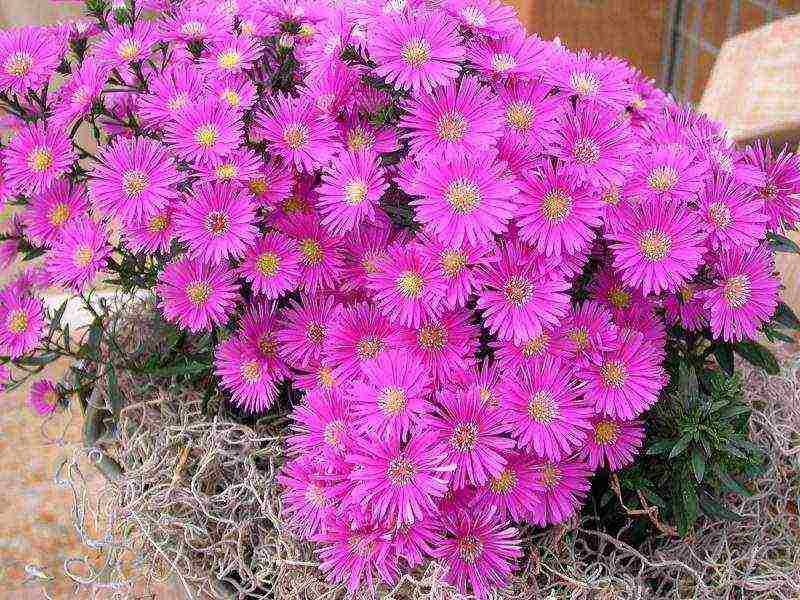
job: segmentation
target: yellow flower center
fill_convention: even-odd
[[[313,483],[309,483],[305,493],[305,499],[312,504],[320,508],[326,507],[327,500],[323,488]]]
[[[475,183],[466,179],[460,178],[449,184],[445,193],[445,197],[455,213],[464,215],[472,213],[479,205],[481,201],[481,196],[479,188]]]
[[[620,361],[610,361],[603,364],[600,370],[601,380],[605,386],[620,388],[624,385],[627,377],[627,373],[625,365]]]
[[[226,70],[234,70],[240,65],[242,58],[240,53],[232,48],[219,54],[217,58],[217,63],[220,68]]]
[[[403,456],[391,460],[387,469],[387,476],[391,483],[396,486],[404,486],[413,482],[417,473],[417,469],[413,462]]]
[[[303,23],[298,30],[298,35],[306,40],[308,40],[314,36],[316,32],[315,28],[312,24],[308,23]]]
[[[450,442],[453,447],[462,452],[468,452],[474,449],[477,441],[478,433],[478,426],[474,423],[460,423],[454,427],[453,432],[450,437]]]
[[[618,439],[620,431],[620,427],[616,422],[608,420],[601,420],[596,424],[594,435],[595,443],[599,445],[607,445],[614,444]]]
[[[564,190],[560,189],[554,189],[547,192],[542,200],[541,210],[544,217],[548,220],[556,223],[561,222],[567,218],[571,212],[572,200],[571,196]]]
[[[483,542],[473,535],[469,535],[458,540],[458,552],[461,559],[468,564],[474,564],[482,554],[484,546]]]
[[[250,180],[248,183],[248,188],[254,195],[258,196],[262,196],[266,194],[269,190],[269,185],[265,177],[260,177]]]
[[[46,171],[52,167],[54,163],[54,158],[52,153],[48,149],[42,148],[33,149],[28,156],[28,167],[35,172],[40,173]]]
[[[347,144],[350,149],[354,151],[371,148],[374,144],[375,140],[374,135],[364,129],[363,127],[357,126],[350,130],[347,135]]]
[[[606,204],[613,206],[618,205],[621,200],[621,190],[616,186],[604,191],[601,197],[601,201]]]
[[[496,53],[492,56],[491,65],[494,70],[500,72],[504,72],[514,68],[517,64],[515,58],[511,55],[507,53]]]
[[[152,234],[159,233],[165,231],[168,227],[170,223],[170,218],[166,215],[157,215],[151,218],[147,226],[147,230]]]
[[[563,477],[561,470],[556,464],[548,463],[542,468],[541,479],[542,483],[549,489],[553,489],[559,484]]]
[[[229,217],[225,212],[215,211],[208,214],[205,221],[206,229],[213,235],[221,235],[229,231],[230,227],[230,221]]]
[[[207,124],[199,127],[195,133],[195,141],[201,146],[205,148],[210,148],[215,145],[218,139],[219,135],[218,129],[212,124]]]
[[[49,216],[49,221],[52,225],[57,227],[63,225],[69,218],[71,213],[69,205],[60,201],[52,207]]]
[[[760,195],[765,201],[769,201],[773,200],[777,197],[778,193],[778,188],[774,183],[770,182],[765,187],[760,190]]]
[[[589,339],[587,327],[577,327],[568,332],[569,339],[574,343],[578,351],[584,351],[589,345]]]
[[[542,333],[523,344],[521,351],[523,355],[527,358],[541,354],[547,349],[550,341],[550,336],[545,332]]]
[[[427,40],[421,38],[417,38],[408,41],[402,48],[401,53],[404,60],[407,64],[413,68],[419,68],[423,66],[430,60],[431,54],[431,47]]]
[[[323,435],[325,442],[330,446],[338,450],[344,450],[343,438],[346,429],[344,423],[340,420],[334,420],[326,425]]]
[[[187,92],[179,92],[167,102],[167,107],[170,112],[177,112],[186,106],[188,102],[189,97]]]
[[[588,138],[577,140],[573,147],[573,156],[576,162],[587,165],[594,165],[600,160],[600,148],[598,144],[595,140]]]
[[[260,380],[261,376],[261,369],[260,364],[256,361],[252,360],[244,363],[241,368],[241,375],[244,380],[249,383],[254,383]]]
[[[122,188],[125,195],[130,198],[136,198],[142,194],[147,188],[149,184],[149,178],[145,173],[139,170],[132,170],[123,174],[122,181]]]
[[[17,309],[10,312],[7,321],[7,328],[12,332],[18,334],[25,332],[27,330],[29,322],[28,315],[23,309]]]
[[[358,205],[364,201],[368,192],[368,188],[365,181],[362,179],[353,179],[348,181],[345,187],[345,197],[346,203],[352,206]]]
[[[498,407],[499,405],[498,399],[492,391],[492,390],[487,387],[481,387],[479,390],[479,394],[481,402],[486,406],[493,409]]]
[[[514,470],[506,468],[502,470],[498,477],[490,479],[490,489],[497,494],[507,494],[515,488],[517,484],[517,476]]]
[[[303,124],[288,125],[284,130],[283,135],[284,142],[290,150],[298,150],[304,147],[308,142],[310,133],[308,127]]]
[[[278,342],[274,335],[268,332],[259,339],[258,343],[259,351],[264,357],[273,358],[277,356]]]
[[[74,261],[75,265],[81,268],[85,268],[91,263],[94,256],[92,248],[87,245],[79,246],[74,255]]]
[[[684,304],[692,300],[694,296],[694,289],[690,286],[686,285],[679,288],[679,294],[681,299]]]
[[[449,249],[442,252],[441,257],[442,268],[445,274],[449,278],[457,277],[467,265],[467,255],[462,251],[454,249]]]
[[[468,122],[464,116],[456,112],[450,112],[441,116],[438,121],[436,127],[437,134],[441,140],[452,142],[460,141],[466,134],[468,130]]]
[[[218,179],[223,180],[232,180],[237,177],[238,171],[237,166],[231,163],[217,165],[215,169],[215,173]]]
[[[211,295],[212,291],[212,287],[208,282],[202,281],[195,281],[186,286],[186,292],[189,299],[192,303],[199,306],[205,303]]]
[[[326,337],[326,326],[313,322],[312,322],[307,325],[306,334],[309,340],[317,345],[321,345],[325,341]]]
[[[526,278],[519,276],[512,276],[506,283],[504,287],[505,296],[508,302],[516,306],[521,306],[528,302],[531,298],[534,291],[532,283]]]
[[[663,260],[669,253],[671,249],[671,239],[663,232],[656,229],[646,231],[642,234],[639,240],[639,247],[644,257],[651,262],[655,262]]]
[[[302,254],[303,254],[303,261],[305,265],[310,266],[318,264],[322,262],[324,255],[321,246],[315,239],[308,238],[301,241],[299,246]]]
[[[739,308],[745,305],[749,300],[751,296],[751,282],[747,275],[742,274],[728,279],[725,284],[722,294],[732,308]]]
[[[225,88],[220,94],[220,99],[227,102],[230,105],[234,107],[238,107],[241,102],[240,96],[236,91],[229,88]]]
[[[577,72],[570,75],[570,85],[578,94],[584,96],[595,95],[599,91],[601,84],[600,80],[594,75],[590,73],[583,73]]]
[[[708,206],[708,215],[711,221],[720,228],[726,228],[732,221],[732,216],[730,208],[727,204],[720,202],[714,202]]]
[[[652,169],[647,179],[648,184],[650,188],[656,191],[663,192],[670,191],[677,182],[679,178],[679,175],[676,169],[667,165],[659,166]]]
[[[137,40],[129,39],[121,42],[117,47],[117,53],[119,57],[129,62],[136,60],[139,56],[142,50],[140,43]]]
[[[18,77],[23,77],[29,73],[34,64],[34,59],[29,53],[23,52],[16,52],[7,59],[4,65],[4,69],[7,75]]]
[[[527,411],[530,418],[537,423],[548,424],[552,422],[558,414],[558,407],[552,395],[546,391],[540,390],[531,395],[528,402]]]
[[[614,287],[609,291],[608,296],[609,301],[616,309],[623,309],[628,307],[631,301],[631,294],[619,287]]]
[[[317,373],[317,381],[320,387],[328,389],[332,388],[335,384],[335,380],[333,376],[333,371],[328,367],[322,365]]]
[[[382,391],[378,397],[378,403],[381,409],[386,413],[393,416],[400,414],[405,408],[407,404],[407,398],[404,390],[394,386],[389,386]]]
[[[378,338],[372,337],[369,337],[360,339],[356,346],[356,350],[358,355],[361,360],[367,360],[376,358],[384,348],[384,341]]]
[[[509,104],[506,111],[506,119],[509,125],[521,132],[526,132],[531,129],[536,113],[533,105],[529,102],[515,101]]]
[[[258,257],[256,261],[256,268],[260,274],[266,277],[272,277],[279,271],[280,259],[277,254],[270,252],[265,252]]]
[[[448,337],[445,328],[436,324],[427,324],[420,327],[418,334],[418,341],[419,345],[428,350],[435,349],[441,349],[445,346]]]
[[[405,296],[409,298],[417,298],[421,295],[424,285],[424,281],[421,275],[414,271],[405,271],[401,273],[396,282],[398,290]]]

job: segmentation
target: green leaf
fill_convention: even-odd
[[[724,467],[718,465],[717,472],[720,482],[726,491],[748,497],[752,496],[751,492],[745,488],[737,481],[730,476]]]
[[[705,474],[706,466],[705,458],[699,448],[693,448],[691,456],[691,460],[692,466],[697,482],[701,483]]]
[[[776,252],[793,253],[800,254],[800,247],[791,239],[782,235],[773,232],[767,233],[767,238],[772,247]]]
[[[749,413],[751,410],[749,406],[742,404],[733,405],[724,410],[719,413],[719,417],[722,419],[730,419],[746,413]]]
[[[707,495],[700,496],[700,505],[702,510],[708,515],[727,521],[740,521],[744,520],[744,517],[728,509],[724,505]]]
[[[57,353],[50,352],[35,356],[22,357],[11,362],[21,366],[45,366],[53,362],[60,357]]]
[[[654,455],[661,454],[668,450],[672,449],[675,443],[674,440],[659,440],[648,447],[646,451],[646,455]]]
[[[170,367],[158,368],[146,372],[153,377],[164,377],[186,375],[199,373],[210,369],[212,365],[202,362],[192,361],[182,365],[178,365]]]
[[[61,322],[62,319],[68,304],[68,299],[65,299],[56,311],[53,316],[51,320],[48,337],[50,339],[52,335],[56,330],[60,328]]]
[[[726,343],[715,344],[713,352],[718,363],[723,372],[729,376],[733,376],[734,372],[734,365],[733,350],[730,344]]]
[[[663,508],[667,508],[667,502],[660,496],[656,493],[648,489],[644,489],[642,492],[645,498],[651,503]]]
[[[760,344],[750,341],[736,343],[733,347],[735,352],[751,364],[763,370],[768,374],[772,375],[776,375],[780,373],[780,367],[777,360],[770,350]]]
[[[119,393],[118,384],[114,366],[110,364],[108,367],[106,372],[107,376],[107,392],[111,405],[112,413],[115,419],[118,419],[122,404],[122,399]]]
[[[783,302],[779,302],[778,306],[775,313],[772,318],[772,320],[790,329],[800,331],[800,321],[792,308]]]
[[[682,436],[675,444],[670,453],[668,458],[672,459],[681,454],[689,445],[692,441],[694,435],[687,433]]]
[[[67,352],[71,353],[70,331],[69,322],[64,327],[62,331],[63,337],[63,343],[65,348]]]

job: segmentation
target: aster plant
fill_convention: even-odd
[[[720,125],[675,102],[625,61],[570,49],[526,32],[511,8],[496,0],[137,0],[87,0],[88,21],[0,32],[0,199],[5,207],[0,257],[9,281],[0,293],[0,375],[10,391],[62,356],[77,360],[74,386],[38,379],[31,388],[32,409],[47,415],[103,384],[113,413],[125,402],[115,389],[115,372],[129,370],[224,396],[229,417],[248,425],[265,414],[286,417],[283,516],[286,530],[312,544],[331,583],[373,594],[433,560],[445,565],[445,579],[461,592],[483,599],[504,586],[530,552],[525,532],[572,519],[610,473],[622,472],[622,492],[650,498],[691,469],[693,493],[665,508],[688,532],[699,511],[725,516],[713,496],[741,487],[729,465],[727,438],[746,455],[741,405],[712,401],[735,381],[734,355],[775,373],[776,360],[760,340],[787,340],[800,323],[780,298],[773,253],[800,251],[786,234],[800,223],[800,158],[762,143],[739,150]],[[115,349],[112,308],[98,291],[109,284],[130,296],[151,298],[166,331],[162,356],[119,355],[102,361],[100,347]],[[90,314],[90,325],[74,331],[63,315],[76,303]],[[43,292],[60,287],[70,298],[56,307]],[[718,411],[719,436],[707,441]]]

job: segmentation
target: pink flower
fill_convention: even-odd
[[[592,420],[593,431],[589,436],[585,445],[582,449],[581,454],[585,459],[589,468],[595,470],[606,465],[615,472],[633,463],[636,455],[642,446],[644,437],[644,427],[640,420],[626,421],[614,419],[604,416],[594,416]]]
[[[272,160],[262,165],[261,169],[247,181],[247,188],[254,197],[259,207],[271,207],[290,197],[294,180],[290,169],[278,161]]]
[[[174,146],[174,151],[181,157],[197,163],[207,162],[214,158],[228,156],[242,143],[242,124],[240,115],[221,102],[215,99],[206,99],[193,103],[187,104],[181,111],[176,113],[172,121],[167,122],[165,126],[166,132],[165,141]]]
[[[62,230],[61,236],[52,243],[52,248],[47,257],[47,268],[53,283],[70,287],[80,291],[93,281],[98,272],[105,268],[112,249],[109,243],[107,225],[102,222],[95,222],[86,217],[81,217],[71,221]]]
[[[800,162],[796,155],[789,153],[786,148],[775,154],[769,144],[758,141],[747,149],[746,153],[747,161],[766,174],[766,180],[759,188],[758,192],[764,203],[764,209],[769,218],[767,228],[773,231],[779,231],[785,228],[792,228],[800,222]]]
[[[430,92],[435,86],[446,85],[455,79],[459,72],[459,63],[465,58],[465,49],[461,44],[454,22],[437,12],[422,12],[413,16],[404,15],[393,18],[382,18],[376,24],[374,37],[369,46],[370,57],[379,65],[375,70],[376,74],[399,88],[411,89],[415,92],[425,91]]]
[[[703,307],[704,302],[703,293],[704,288],[691,284],[686,284],[677,291],[668,295],[663,302],[666,320],[669,325],[679,324],[684,328],[690,331],[698,331],[708,324],[708,318]]]
[[[444,5],[445,9],[458,19],[460,24],[475,34],[484,35],[494,38],[506,36],[522,28],[514,7],[510,6],[499,0],[451,0]]]
[[[490,251],[491,247],[487,245],[472,245],[465,242],[455,244],[451,238],[431,236],[421,239],[422,249],[435,262],[447,288],[446,303],[448,308],[454,309],[463,308],[467,303],[469,296],[481,288],[477,269],[486,264],[486,258]]]
[[[609,309],[596,301],[587,300],[578,307],[573,307],[568,314],[559,333],[564,339],[564,348],[570,357],[583,359],[599,351],[605,351],[612,348],[617,339],[617,329],[612,322],[612,315]]]
[[[123,26],[116,24],[109,29],[94,48],[96,59],[102,64],[107,64],[109,68],[118,67],[125,67],[132,63],[139,63],[150,57],[151,47],[159,41],[159,36],[156,25],[153,21],[137,19],[132,26],[127,24]]]
[[[631,209],[620,230],[607,236],[611,240],[614,259],[614,267],[618,269],[623,280],[630,285],[637,287],[645,294],[676,290],[682,284],[694,276],[702,260],[704,233],[696,213],[688,210],[675,201],[651,200]]]
[[[209,185],[202,185],[196,188],[193,195],[177,211],[175,217],[176,234],[188,245],[192,257],[211,263],[218,263],[229,257],[237,258],[243,255],[255,242],[257,234],[255,208],[250,196],[229,185],[213,183]]]
[[[343,308],[328,329],[324,356],[335,364],[340,378],[345,380],[359,374],[365,364],[375,359],[393,343],[397,335],[396,328],[391,325],[387,318],[374,307],[366,303],[359,303]]]
[[[765,235],[765,227],[769,218],[764,212],[764,205],[751,187],[737,183],[727,175],[716,175],[713,179],[707,182],[698,199],[698,210],[709,234],[709,244],[714,247],[728,248],[738,246],[755,246]]]
[[[495,352],[496,359],[501,369],[513,373],[522,368],[529,367],[535,363],[549,356],[554,358],[567,356],[568,342],[562,336],[562,331],[545,328],[537,335],[520,343],[499,340],[489,343]]]
[[[693,199],[703,186],[704,179],[708,176],[706,164],[699,160],[696,152],[676,146],[658,146],[654,148],[648,146],[646,150],[638,153],[633,162],[634,167],[627,184],[630,193],[641,198],[662,201],[672,200],[684,203]]]
[[[277,395],[275,375],[263,365],[256,350],[246,342],[235,337],[221,343],[215,350],[215,373],[220,380],[222,386],[231,392],[231,399],[235,404],[250,413],[264,413],[274,401]]]
[[[354,114],[345,121],[339,124],[343,145],[352,152],[367,151],[371,150],[377,154],[382,154],[392,152],[398,149],[398,141],[397,136],[393,129],[381,129],[377,128],[364,118]]]
[[[335,235],[341,235],[351,232],[364,222],[374,222],[380,199],[388,188],[383,171],[376,154],[370,151],[342,152],[333,162],[331,167],[323,174],[322,184],[318,190],[319,196],[319,209],[322,215],[320,223]]]
[[[330,325],[337,318],[340,307],[331,296],[311,296],[303,295],[300,302],[291,304],[283,311],[283,317],[282,328],[277,332],[278,339],[282,345],[285,358],[291,364],[304,368],[321,360]]]
[[[316,293],[322,290],[331,290],[336,288],[343,268],[343,240],[330,234],[327,229],[323,228],[315,217],[301,215],[293,218],[283,227],[284,232],[296,240],[301,254],[301,272],[300,283],[302,288],[309,293]]]
[[[479,513],[472,511],[454,511],[444,516],[443,523],[446,534],[445,541],[434,551],[434,556],[448,567],[446,579],[465,594],[470,589],[477,598],[482,600],[487,598],[494,588],[503,588],[516,563],[522,556],[518,531],[494,510]]]
[[[582,50],[578,54],[566,53],[562,61],[552,71],[551,77],[553,83],[563,95],[576,98],[582,103],[597,104],[620,113],[634,98],[633,88],[628,81],[630,70],[621,60],[601,56],[593,57],[587,50]]]
[[[284,513],[290,525],[299,534],[307,539],[324,531],[335,512],[335,508],[329,484],[324,474],[314,462],[309,457],[300,457],[286,462],[277,478],[278,482],[283,486],[282,496]]]
[[[74,185],[65,179],[61,179],[43,193],[37,195],[32,198],[23,216],[26,237],[38,244],[49,246],[59,238],[63,229],[70,223],[79,218],[88,216],[89,207],[84,186]]]
[[[197,66],[209,76],[217,78],[228,75],[237,74],[252,67],[259,57],[261,50],[261,42],[249,36],[242,36],[231,34],[226,34],[218,36],[206,45]]]
[[[32,195],[44,192],[72,166],[76,159],[70,140],[61,127],[48,127],[42,121],[26,126],[17,133],[3,149],[0,155],[4,164],[3,178],[13,192]]]
[[[521,239],[536,246],[539,251],[549,256],[558,256],[564,253],[572,253],[586,251],[595,236],[595,229],[600,226],[603,208],[597,199],[591,188],[578,182],[565,167],[557,166],[548,161],[543,166],[541,171],[531,173],[524,177],[518,201],[519,206],[518,219]]]
[[[123,232],[126,243],[132,251],[151,253],[157,252],[168,253],[175,235],[174,222],[174,203],[159,211],[152,216],[144,218],[139,221],[126,223]]]
[[[295,405],[292,415],[292,434],[288,439],[290,453],[295,456],[308,456],[328,472],[342,466],[341,461],[352,445],[355,435],[349,401],[338,387],[326,390],[320,389],[306,395],[304,403]]]
[[[508,175],[505,164],[496,160],[495,152],[481,151],[454,157],[448,160],[440,158],[418,173],[414,192],[419,196],[410,201],[415,208],[417,219],[422,222],[426,230],[457,245],[466,242],[475,245],[488,243],[495,234],[503,233],[514,212],[517,188]]]
[[[246,187],[253,178],[258,177],[264,166],[263,162],[260,156],[250,149],[239,148],[230,155],[222,157],[213,157],[208,162],[194,165],[196,169],[206,181],[228,182],[240,187]]]
[[[203,96],[203,76],[194,66],[173,64],[156,76],[151,77],[148,83],[149,91],[137,97],[138,115],[147,127],[157,129],[162,127],[189,111]]]
[[[300,254],[296,246],[290,238],[278,232],[270,232],[255,242],[253,246],[248,249],[237,272],[243,276],[251,285],[254,293],[262,295],[269,299],[277,299],[283,294],[296,288],[300,277]]]
[[[38,92],[41,87],[48,82],[61,61],[61,50],[53,37],[43,28],[28,27],[3,31],[0,37],[0,92],[24,96],[31,90]]]
[[[491,259],[482,276],[482,282],[485,289],[479,294],[477,306],[484,311],[484,322],[491,332],[496,334],[503,340],[512,340],[516,343],[525,342],[539,335],[545,327],[556,326],[567,311],[569,299],[565,292],[569,287],[566,281],[555,271],[553,264],[519,243],[509,243],[500,247]]]
[[[208,91],[232,109],[242,111],[251,109],[256,101],[257,91],[255,87],[248,77],[242,74],[235,74],[217,78],[214,78],[206,83]]]
[[[29,405],[36,411],[38,415],[46,415],[54,412],[58,407],[60,400],[60,395],[54,383],[48,379],[43,379],[35,382],[31,385],[28,401]]]
[[[509,518],[519,522],[526,520],[531,512],[538,503],[538,477],[533,461],[528,455],[518,452],[509,452],[506,456],[506,465],[496,477],[492,477],[486,485],[479,488],[471,501],[474,510],[481,514],[496,510],[500,517]]]
[[[88,116],[95,102],[99,98],[108,77],[108,68],[98,65],[92,57],[86,57],[80,66],[62,86],[58,89],[55,106],[53,112],[53,124],[68,128],[73,126],[77,120]]]
[[[544,74],[549,61],[552,57],[550,46],[535,35],[528,36],[524,29],[520,28],[504,38],[479,40],[469,49],[468,56],[470,61],[482,75],[491,78],[507,80],[516,78],[521,79],[534,79]]]
[[[720,254],[714,267],[714,277],[712,286],[702,292],[703,306],[708,315],[712,332],[715,338],[721,338],[727,341],[738,341],[757,338],[759,326],[769,320],[774,313],[777,306],[780,281],[773,275],[774,265],[772,254],[767,246],[762,245],[751,248],[733,246]]]
[[[562,523],[572,516],[583,503],[590,486],[589,479],[592,473],[587,464],[579,459],[567,459],[558,462],[540,461],[536,467],[538,478],[537,485],[540,503],[535,506],[530,515],[530,521],[536,525],[543,526],[550,524]]]
[[[408,101],[404,107],[407,114],[401,119],[399,126],[406,130],[411,152],[419,156],[441,156],[447,160],[471,155],[484,148],[491,146],[502,134],[502,109],[488,88],[482,87],[476,78],[466,77],[460,83],[436,88],[429,92],[421,93],[416,99]]]
[[[191,2],[182,5],[171,14],[165,14],[159,24],[161,34],[165,40],[187,42],[199,42],[219,37],[225,32],[230,31],[233,25],[233,17],[208,4]]]
[[[224,264],[209,265],[200,261],[184,258],[167,264],[160,276],[156,290],[161,299],[160,306],[166,318],[194,332],[198,332],[226,322],[235,305],[239,292],[232,273]]]
[[[35,349],[43,334],[45,314],[43,304],[41,300],[28,294],[21,293],[10,286],[0,291],[0,354],[8,356],[13,359],[19,358]]]
[[[559,116],[566,106],[564,99],[551,94],[552,87],[539,80],[533,81],[518,81],[514,80],[496,90],[504,112],[505,137],[513,147],[523,146],[537,152],[550,150],[555,142]]]

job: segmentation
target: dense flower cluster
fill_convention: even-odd
[[[744,152],[728,141],[719,125],[670,100],[637,71],[618,59],[570,50],[526,33],[512,9],[497,0],[150,0],[91,21],[0,34],[0,105],[7,109],[2,125],[13,133],[0,152],[0,198],[16,208],[2,241],[2,260],[9,265],[24,248],[44,251],[43,266],[25,271],[0,293],[0,352],[10,360],[35,353],[48,325],[40,290],[51,284],[82,293],[110,274],[154,291],[165,318],[186,331],[218,335],[213,371],[232,403],[253,414],[268,411],[287,384],[306,392],[294,409],[282,481],[287,522],[300,535],[317,543],[323,571],[350,589],[396,582],[403,572],[432,559],[446,564],[451,583],[482,598],[503,584],[523,553],[518,525],[560,523],[580,509],[595,469],[629,466],[643,443],[642,414],[655,403],[668,378],[663,367],[669,328],[675,325],[731,342],[751,338],[777,308],[779,286],[766,236],[800,222],[800,160],[758,143]],[[31,403],[42,413],[56,409],[58,391],[50,381],[34,386]],[[131,280],[129,262],[146,270]]]

